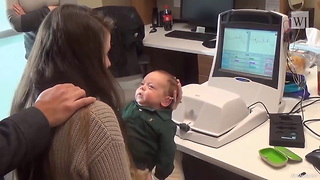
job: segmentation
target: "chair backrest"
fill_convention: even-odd
[[[123,77],[132,75],[141,74],[141,69],[139,65],[139,57],[142,53],[143,45],[143,40],[145,36],[144,24],[140,16],[134,7],[130,6],[104,6],[93,9],[98,11],[104,15],[109,17],[113,19],[115,26],[111,34],[111,48],[109,52],[109,58],[112,64],[110,69],[115,77]]]

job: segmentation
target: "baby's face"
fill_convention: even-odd
[[[167,93],[166,92],[168,88],[167,78],[164,74],[157,72],[150,72],[144,79],[141,83],[140,87],[136,89],[135,98],[136,102],[140,105],[143,106],[152,107],[150,108],[158,109],[162,108],[161,103],[167,97]]]

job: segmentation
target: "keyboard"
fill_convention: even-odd
[[[214,39],[216,38],[216,34],[210,33],[201,33],[189,31],[174,30],[170,32],[165,34],[166,37],[170,37],[184,39],[199,41],[204,41]]]

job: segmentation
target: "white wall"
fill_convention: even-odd
[[[97,7],[101,7],[102,5],[102,0],[77,0],[78,4],[86,5],[87,6],[93,8]]]
[[[118,5],[127,6],[131,6],[131,0],[102,0],[102,3],[104,6],[109,5]]]
[[[78,3],[81,4],[85,5],[92,8],[104,6],[111,5],[115,5],[130,6],[131,4],[131,0],[78,0]]]

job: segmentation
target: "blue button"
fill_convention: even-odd
[[[235,79],[239,81],[245,82],[249,82],[251,81],[245,78],[237,77]]]

